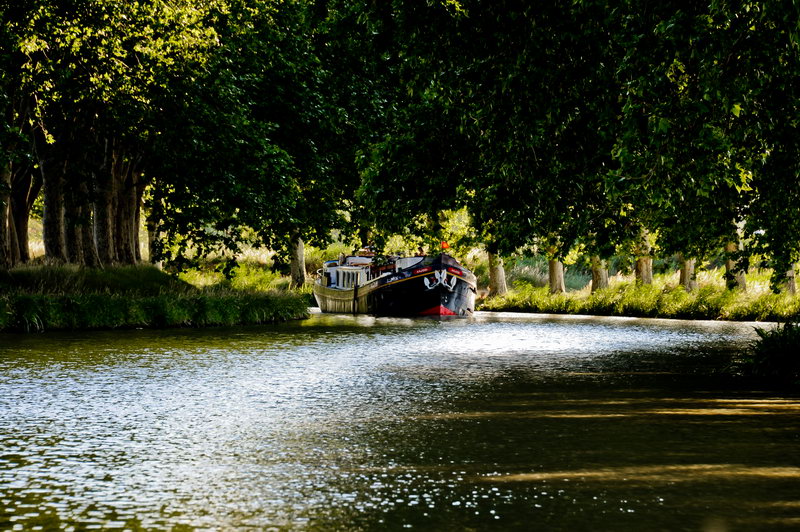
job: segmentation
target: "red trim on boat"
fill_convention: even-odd
[[[420,312],[420,315],[427,316],[436,316],[455,315],[457,314],[443,305],[439,305],[438,307],[433,307],[424,311]]]

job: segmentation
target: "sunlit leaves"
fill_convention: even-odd
[[[202,65],[207,59],[209,50],[219,44],[216,33],[208,22],[218,10],[218,2],[199,3],[186,0],[173,2],[152,1],[144,2],[118,2],[110,0],[89,0],[73,6],[41,1],[22,32],[19,49],[28,57],[25,67],[31,88],[40,100],[57,102],[68,97],[72,103],[86,101],[103,105],[118,105],[125,100],[145,105],[151,101],[153,88],[166,85],[170,71],[187,69],[187,65]],[[72,85],[71,90],[63,89],[67,83]]]

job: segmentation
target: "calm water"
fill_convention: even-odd
[[[410,528],[444,530],[800,530],[800,399],[747,388],[715,373],[754,338],[751,324],[485,314],[473,320],[439,321],[315,315],[310,320],[271,327],[205,330],[139,331],[0,336],[0,529],[237,529],[374,530]]]

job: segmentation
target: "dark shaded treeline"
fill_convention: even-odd
[[[290,2],[142,2],[130,5],[101,0],[71,3],[30,0],[3,6],[2,101],[4,117],[0,216],[8,230],[0,231],[0,261],[5,267],[27,258],[25,223],[39,186],[43,188],[46,255],[52,258],[89,265],[137,262],[139,216],[146,216],[153,256],[180,263],[213,249],[235,250],[245,237],[297,257],[304,239],[324,244],[333,228],[379,242],[392,232],[441,236],[443,211],[467,207],[474,230],[471,238],[485,243],[494,257],[528,246],[551,258],[552,291],[559,291],[559,260],[578,245],[591,256],[597,286],[604,285],[604,260],[619,252],[637,257],[637,277],[648,283],[653,252],[682,255],[684,284],[691,288],[694,263],[725,249],[731,286],[742,284],[749,257],[758,254],[775,270],[776,287],[799,259],[800,131],[798,7],[789,0],[765,3],[740,1],[685,4],[639,0],[526,3],[513,1],[353,2],[342,0]]]

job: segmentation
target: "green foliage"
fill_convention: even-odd
[[[251,263],[242,263],[234,270],[233,275],[230,281],[230,287],[235,290],[244,291],[264,291],[275,290],[281,282],[283,278],[280,274],[265,266]]]
[[[796,319],[779,325],[772,329],[755,328],[759,338],[751,347],[737,366],[745,375],[764,379],[775,384],[795,387],[800,386],[800,324]]]
[[[386,68],[405,82],[406,91],[386,92],[391,103],[385,129],[361,160],[363,181],[360,197],[376,214],[379,227],[427,235],[438,230],[437,220],[443,210],[466,207],[478,234],[486,243],[508,254],[525,244],[533,244],[562,259],[576,242],[607,259],[617,247],[635,243],[643,227],[658,237],[658,249],[700,259],[715,253],[725,241],[737,241],[745,225],[745,243],[764,251],[778,276],[800,257],[796,210],[799,151],[797,78],[798,70],[797,7],[785,2],[761,5],[743,2],[684,5],[627,0],[609,9],[605,2],[539,2],[535,8],[514,2],[471,0],[454,12],[434,3],[397,2],[359,13],[386,42]]]
[[[609,208],[602,179],[610,164],[613,139],[613,118],[619,112],[611,62],[603,59],[607,31],[605,6],[592,2],[571,3],[545,2],[534,8],[511,2],[464,2],[464,10],[450,11],[439,3],[419,4],[403,2],[376,14],[365,9],[365,18],[375,17],[377,26],[385,30],[390,49],[387,55],[404,59],[388,64],[405,83],[408,90],[389,94],[392,112],[387,115],[387,131],[362,161],[363,184],[360,197],[377,215],[380,228],[436,234],[441,211],[466,207],[478,237],[494,251],[508,254],[523,245],[539,241],[555,247],[555,254],[563,257],[577,237],[626,227],[611,222],[619,209]],[[586,238],[598,247],[598,238]],[[422,216],[430,223],[419,223]]]
[[[743,320],[772,321],[784,321],[800,316],[800,298],[786,294],[765,293],[755,296],[740,295],[726,310],[724,317],[728,319]]]
[[[569,294],[563,294],[551,295],[547,287],[538,287],[521,283],[518,288],[505,295],[488,299],[481,305],[480,310],[499,311],[512,311],[566,314],[579,313],[580,309],[577,299]]]
[[[479,251],[474,251],[468,254],[467,254],[462,262],[476,277],[478,287],[487,287],[489,284],[489,267],[488,256],[485,252]]]
[[[348,255],[353,251],[352,246],[342,242],[334,242],[324,248],[310,246],[305,247],[305,259],[306,269],[309,273],[313,273],[320,269],[325,261],[338,259],[341,254]]]

